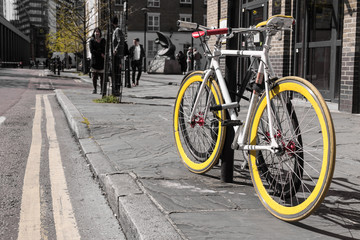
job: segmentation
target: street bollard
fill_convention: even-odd
[[[131,88],[130,77],[130,65],[129,61],[130,63],[128,56],[126,56],[125,59],[125,86],[129,88]]]
[[[233,129],[230,125],[226,130],[226,134],[224,146],[221,156],[221,181],[228,183],[232,183],[233,182],[234,162],[234,151],[231,147],[232,142],[234,138],[234,131]]]

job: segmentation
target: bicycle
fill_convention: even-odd
[[[185,166],[192,172],[201,174],[211,169],[218,161],[223,148],[227,127],[233,127],[235,134],[234,140],[231,147],[236,150],[242,150],[248,158],[247,162],[253,184],[260,201],[271,214],[284,221],[298,221],[307,217],[321,204],[329,188],[334,170],[336,149],[334,128],[331,116],[326,104],[319,91],[308,81],[300,77],[292,76],[277,79],[273,71],[269,56],[271,41],[275,34],[280,31],[292,30],[295,21],[291,16],[277,15],[253,27],[247,28],[225,28],[213,29],[190,22],[178,21],[178,27],[194,30],[192,37],[200,39],[207,49],[206,54],[211,60],[210,66],[207,70],[193,72],[184,77],[175,101],[173,117],[174,136],[178,152]],[[251,83],[250,76],[245,83],[247,87],[241,86],[238,95],[242,96],[246,89],[250,87],[251,93],[248,109],[245,120],[239,118],[239,101],[232,101],[219,65],[220,58],[225,56],[252,57],[258,60],[258,67],[256,73],[256,80]],[[222,40],[233,37],[237,33],[253,36],[258,33],[265,33],[265,42],[261,50],[221,50]],[[217,35],[214,49],[210,51],[207,41],[211,35]],[[225,118],[227,110],[229,119]]]

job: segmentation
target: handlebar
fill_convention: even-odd
[[[208,27],[200,25],[196,23],[178,20],[176,25],[180,28],[185,28],[191,30],[200,30],[192,34],[194,38],[198,38],[205,35],[205,36],[225,34],[232,34],[246,32],[263,32],[269,29],[273,32],[276,32],[280,30],[292,30],[291,27],[295,24],[295,20],[292,16],[276,15],[271,17],[266,21],[259,23],[257,26],[248,28],[224,28],[212,29]]]
[[[178,20],[177,22],[177,26],[180,28],[185,28],[191,30],[195,30],[199,29],[202,30],[210,30],[211,28],[195,23],[191,22],[184,21]]]
[[[205,35],[209,36],[212,35],[227,34],[229,33],[229,29],[227,28],[218,28],[220,29],[216,29],[201,31],[196,31],[192,33],[192,35],[194,38],[198,38]]]
[[[191,29],[193,30],[198,29],[199,24],[191,22],[189,22],[178,20],[177,22],[177,26],[180,28],[184,28]]]

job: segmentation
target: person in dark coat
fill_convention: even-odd
[[[93,86],[94,87],[93,94],[97,94],[97,80],[100,76],[101,93],[106,90],[101,88],[105,87],[104,86],[103,79],[104,67],[105,47],[106,43],[104,38],[100,37],[102,36],[100,28],[96,27],[94,30],[92,37],[90,41],[91,63],[91,67]]]
[[[133,40],[133,44],[130,48],[129,51],[129,55],[131,63],[132,73],[132,78],[133,86],[135,86],[139,85],[139,80],[141,76],[142,69],[142,65],[143,59],[145,56],[145,51],[143,47],[139,42],[139,40],[140,39],[136,38]],[[135,78],[136,68],[138,72],[137,76],[136,81],[135,83]]]
[[[119,28],[118,23],[119,19],[115,16],[112,21],[112,23],[114,30],[112,38],[113,44],[113,53],[114,59],[113,57],[114,64],[113,62],[114,70],[114,78],[112,81],[112,94],[115,96],[120,96],[120,87],[122,86],[121,75],[122,64],[124,56],[125,42],[125,36],[121,29]]]
[[[181,51],[180,50],[176,57],[181,67],[181,71],[183,75],[186,71],[187,66],[186,59],[186,55]]]

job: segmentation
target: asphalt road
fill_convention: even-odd
[[[91,89],[88,83],[69,78],[64,79],[45,76],[43,70],[15,69],[0,69],[0,193],[0,239],[80,239],[125,239],[119,224],[109,207],[98,184],[92,175],[78,145],[68,127],[65,117],[56,100],[53,89],[60,89],[80,87]]]

